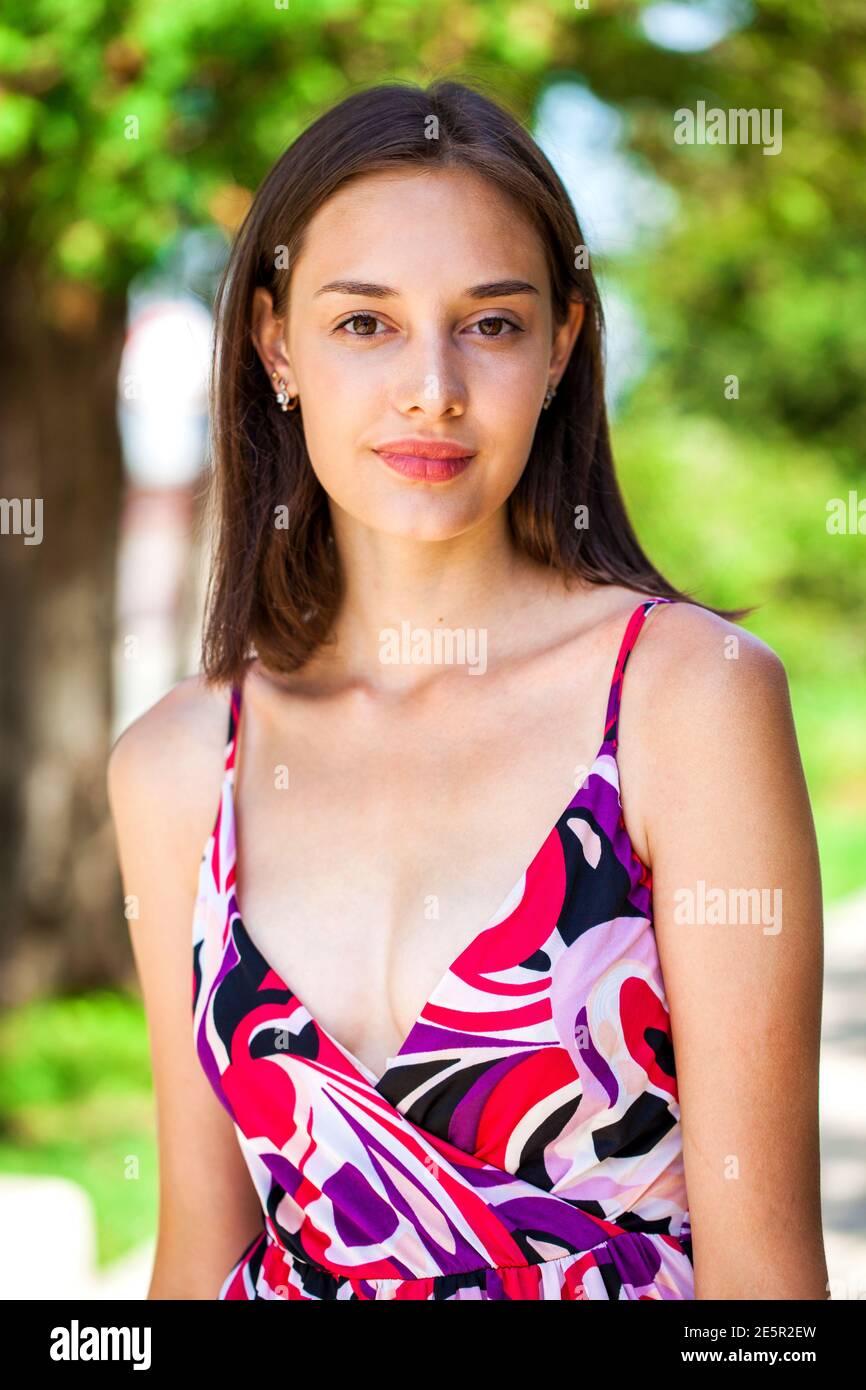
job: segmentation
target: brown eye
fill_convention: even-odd
[[[372,326],[372,332],[354,332],[348,333],[348,336],[368,337],[376,336],[375,331],[375,325],[380,321],[374,315],[367,313],[356,313],[345,320],[337,326],[337,331],[346,328],[348,324],[364,323]]]
[[[483,328],[484,325],[506,325],[515,332],[523,332],[518,326],[503,316],[489,316],[477,322],[473,327]],[[511,335],[500,332],[490,332],[482,331],[481,336],[497,338]]]

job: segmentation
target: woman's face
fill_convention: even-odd
[[[516,208],[492,184],[466,170],[440,170],[407,175],[368,175],[342,188],[310,219],[304,250],[292,268],[287,321],[273,318],[270,294],[256,290],[253,327],[255,341],[269,375],[274,369],[300,401],[306,444],[314,471],[335,507],[374,531],[426,540],[454,537],[488,519],[504,504],[524,470],[548,384],[557,384],[582,323],[583,307],[575,303],[565,327],[554,333],[549,278],[541,241]],[[414,475],[387,465],[376,449],[405,439],[455,443],[473,454],[469,464],[449,477],[440,466],[416,463]]]

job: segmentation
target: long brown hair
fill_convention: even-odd
[[[563,323],[569,297],[585,303],[584,323],[550,408],[541,412],[527,464],[507,504],[513,543],[542,564],[585,580],[698,603],[666,581],[645,555],[630,523],[614,470],[604,396],[602,306],[574,208],[559,176],[518,119],[478,89],[442,78],[427,87],[395,81],[355,92],[321,115],[282,154],[263,181],[236,236],[215,299],[215,335],[211,379],[211,469],[208,498],[213,544],[202,646],[202,670],[212,682],[240,681],[253,645],[264,666],[283,675],[299,668],[330,635],[343,589],[327,496],[312,468],[306,448],[300,410],[281,412],[250,332],[253,291],[260,285],[272,293],[275,314],[285,315],[292,266],[302,252],[307,224],[320,206],[347,180],[383,171],[464,167],[486,178],[530,217],[546,250],[556,325]],[[735,621],[753,609],[724,610],[697,605]],[[579,506],[588,508],[589,526],[576,526]]]

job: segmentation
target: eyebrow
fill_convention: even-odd
[[[505,279],[496,281],[487,282],[471,287],[464,292],[466,297],[481,300],[505,297],[521,294],[531,294],[540,295],[539,289],[530,283],[519,279]],[[315,292],[314,298],[327,293],[335,293],[381,299],[399,297],[399,291],[391,287],[361,281],[347,280],[337,280],[328,283]]]

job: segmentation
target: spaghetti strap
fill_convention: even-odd
[[[657,605],[674,602],[671,598],[659,596],[642,601],[631,615],[620,646],[609,694],[605,724],[604,742],[616,748],[618,743],[618,722],[624,673],[629,656],[647,616]]]
[[[233,683],[231,687],[225,763],[225,772],[228,773],[234,770],[235,760],[235,753],[242,698],[241,692],[242,688],[239,683]]]

